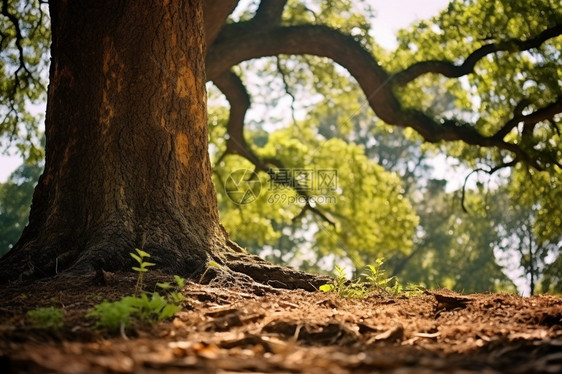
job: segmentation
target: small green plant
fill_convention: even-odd
[[[377,290],[385,292],[389,292],[395,294],[399,293],[400,286],[397,277],[391,277],[387,278],[385,272],[383,268],[384,261],[381,257],[375,260],[375,265],[367,265],[365,269],[362,273],[362,277],[363,277],[367,286],[371,290]],[[397,291],[399,292],[392,292]]]
[[[131,296],[125,296],[115,302],[104,301],[94,306],[94,310],[88,313],[86,317],[98,319],[95,325],[96,328],[105,328],[111,332],[115,332],[119,330],[123,333],[126,328],[129,328],[134,321],[150,324],[170,318],[181,309],[180,303],[186,298],[179,292],[185,284],[185,279],[176,275],[174,276],[175,286],[169,282],[157,283],[157,286],[167,293],[164,297],[157,292],[153,292],[150,296],[143,292],[143,276],[148,270],[147,268],[155,264],[143,260],[151,256],[147,253],[139,249],[135,249],[136,253],[129,253],[140,265],[132,268],[139,273],[135,289],[135,295]]]
[[[157,283],[156,285],[162,289],[163,291],[167,292],[167,297],[169,301],[175,304],[178,304],[185,300],[184,295],[179,291],[184,287],[185,283],[185,279],[179,276],[174,275],[174,280],[176,284],[175,286],[169,282]]]
[[[133,313],[133,305],[125,297],[115,302],[104,301],[94,306],[94,310],[85,315],[88,318],[93,318],[97,319],[95,326],[97,328],[105,328],[112,332],[118,331],[120,328],[124,329],[129,327],[131,323],[131,316]]]
[[[132,269],[138,272],[138,276],[137,281],[135,288],[135,295],[139,295],[143,289],[143,281],[144,273],[148,271],[148,267],[156,265],[150,262],[146,262],[144,259],[150,257],[150,254],[142,250],[135,248],[136,254],[131,251],[130,256],[138,262],[139,266],[132,267]]]
[[[60,309],[52,307],[45,307],[32,310],[30,310],[26,313],[26,317],[30,320],[34,327],[41,329],[47,329],[58,330],[63,327],[63,313]]]
[[[333,292],[343,297],[350,298],[362,298],[375,293],[384,293],[392,295],[403,295],[409,297],[422,292],[424,288],[410,283],[405,287],[400,283],[397,277],[387,277],[383,268],[384,259],[377,259],[374,265],[367,265],[357,280],[348,280],[345,274],[345,268],[336,265],[334,272],[334,279],[333,283],[320,286],[320,291],[327,292]]]
[[[201,276],[199,282],[200,283],[203,281],[204,277],[211,268],[221,269],[221,267],[217,262],[213,261],[209,261],[205,270]]]
[[[327,292],[333,292],[343,297],[350,298],[358,298],[365,297],[368,292],[363,282],[359,280],[353,281],[348,280],[345,273],[345,268],[335,265],[334,272],[334,279],[333,283],[320,286],[320,291]]]
[[[139,296],[126,296],[117,301],[112,302],[106,301],[94,306],[94,310],[85,315],[90,318],[95,318],[98,320],[94,326],[98,328],[101,327],[113,332],[130,327],[132,322],[136,320],[149,324],[164,320],[173,316],[181,307],[169,301],[158,293],[154,292],[149,297],[146,293]]]

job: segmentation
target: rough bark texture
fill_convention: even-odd
[[[207,148],[206,105],[204,54],[205,49],[201,0],[165,2],[153,1],[95,1],[85,5],[81,2],[50,1],[53,34],[52,55],[46,124],[46,168],[34,195],[29,225],[17,245],[1,262],[3,278],[52,275],[69,269],[80,272],[97,269],[114,270],[130,267],[129,252],[136,247],[144,247],[159,268],[181,273],[195,272],[206,262],[208,255],[224,247],[228,238],[220,226]],[[15,274],[26,262],[24,274]]]

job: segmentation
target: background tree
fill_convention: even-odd
[[[46,100],[45,82],[49,64],[48,53],[50,41],[49,16],[41,7],[39,0],[10,2],[2,0],[0,22],[0,67],[0,146],[3,150],[14,145],[31,162],[43,157],[41,144],[40,123],[44,117],[31,115],[27,112],[31,104],[41,103]]]
[[[8,252],[17,241],[28,221],[29,212],[33,191],[39,177],[43,169],[42,165],[38,164],[24,164],[11,174],[8,180],[4,183],[0,184],[0,257]]]
[[[529,174],[525,180],[520,180],[521,175],[515,174],[508,188],[511,189],[511,193],[501,189],[493,192],[494,208],[502,218],[496,223],[502,236],[502,241],[498,248],[499,252],[507,259],[502,262],[506,264],[511,263],[511,268],[515,267],[529,286],[531,296],[537,289],[546,292],[560,292],[560,279],[555,274],[561,255],[562,236],[559,229],[559,219],[560,209],[555,202],[559,193],[553,186],[530,186],[538,182],[536,176]],[[554,184],[556,179],[548,177]],[[514,264],[513,258],[520,260]],[[532,189],[538,187],[537,191]]]

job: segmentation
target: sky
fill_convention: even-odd
[[[392,1],[386,0],[368,0],[368,2],[376,12],[376,17],[373,24],[374,36],[377,42],[386,48],[394,48],[396,45],[396,40],[394,36],[399,29],[407,27],[413,22],[429,18],[437,14],[448,5],[449,0],[396,0]]]
[[[373,27],[375,40],[385,48],[392,48],[396,46],[396,40],[394,36],[397,30],[406,27],[413,22],[430,17],[436,14],[448,4],[448,0],[367,0],[376,12],[376,16]],[[0,182],[5,181],[14,170],[22,163],[22,158],[15,156],[0,155]]]

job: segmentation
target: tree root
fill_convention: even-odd
[[[159,251],[147,249],[159,265],[156,269],[164,274],[178,274],[197,282],[211,284],[220,287],[237,287],[256,294],[275,293],[277,289],[302,289],[308,291],[316,291],[321,285],[333,282],[330,277],[306,273],[286,266],[275,265],[257,256],[250,254],[231,240],[227,238],[225,243],[215,251],[203,252],[193,252],[188,256],[181,258],[183,253],[166,249]],[[104,274],[110,274],[122,271],[130,271],[126,249],[109,251],[100,246],[104,250],[90,249],[76,262],[62,270],[56,271],[56,267],[50,272],[41,271],[30,262],[24,261],[25,254],[21,252],[3,259],[0,271],[0,283],[47,278],[58,278],[86,276],[98,284],[105,284]],[[44,264],[53,256],[42,258],[49,255],[42,252],[37,254],[35,259]],[[209,266],[210,261],[217,262],[218,267]]]
[[[287,266],[282,266],[271,263],[257,256],[248,253],[237,245],[229,240],[229,247],[236,250],[228,252],[215,260],[222,265],[220,268],[214,268],[208,267],[202,280],[204,282],[211,283],[216,281],[214,278],[226,280],[226,284],[233,283],[239,285],[243,284],[247,287],[254,289],[261,289],[265,291],[273,289],[302,289],[308,291],[317,291],[321,285],[332,282],[330,277],[323,275],[312,274],[300,271]]]

